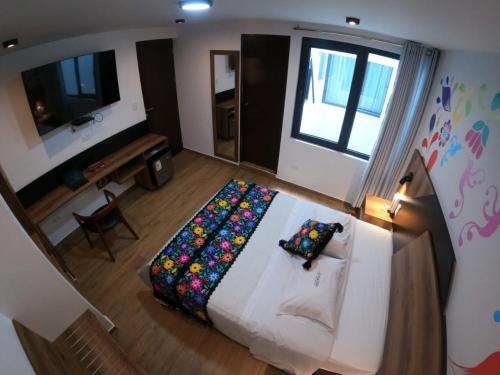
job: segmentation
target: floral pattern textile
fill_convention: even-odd
[[[262,219],[277,193],[259,185],[255,185],[241,202],[212,240],[193,260],[192,264],[184,273],[177,283],[177,293],[183,309],[193,315],[206,322],[210,322],[206,309],[210,296],[243,249]]]
[[[165,247],[154,259],[150,267],[150,277],[155,296],[172,306],[179,306],[176,290],[177,280],[186,268],[196,272],[198,266],[192,261],[204,247],[210,241],[227,219],[240,204],[243,199],[255,184],[243,181],[231,180],[215,195],[213,199],[188,222],[185,226]]]
[[[320,254],[331,239],[335,231],[342,232],[344,227],[340,224],[327,224],[319,222],[315,220],[308,219],[292,237],[288,241],[282,240],[279,241],[279,245],[288,252],[294,255],[299,255],[307,260],[307,262],[303,264],[304,268],[309,269],[312,261],[314,259]]]

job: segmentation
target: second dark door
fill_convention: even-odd
[[[148,123],[152,132],[158,133],[168,136],[168,141],[171,149],[174,154],[178,152],[183,148],[178,109],[173,52],[173,43],[172,39],[159,39],[161,40],[142,41],[136,43],[139,70],[144,101]]]
[[[241,136],[241,160],[260,166],[275,172],[277,171],[279,155],[284,108],[289,56],[290,36],[260,35],[242,35],[242,65]]]

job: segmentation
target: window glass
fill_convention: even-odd
[[[384,120],[387,107],[393,92],[399,60],[371,53],[368,55],[368,62],[360,97],[355,117],[348,144],[347,149],[367,155],[371,155],[374,146],[377,140]]]
[[[300,127],[300,133],[334,142],[338,142],[346,111],[345,109],[352,83],[354,72],[354,67],[356,60],[356,55],[337,51],[312,48],[307,75],[301,122]],[[331,105],[325,98],[332,102],[337,101],[345,104],[341,105]],[[328,82],[338,82],[338,85],[327,85]]]

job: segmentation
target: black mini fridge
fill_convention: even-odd
[[[172,160],[172,154],[170,148],[166,147],[151,150],[145,154],[147,168],[142,175],[141,182],[149,188],[154,189],[164,185],[173,177],[174,171]]]

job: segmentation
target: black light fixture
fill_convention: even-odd
[[[400,185],[404,185],[405,183],[410,182],[412,181],[414,176],[413,172],[411,172],[407,175],[406,175],[400,179],[399,183]]]
[[[179,2],[179,6],[184,10],[189,11],[199,11],[206,10],[212,7],[213,5],[213,1],[211,0],[183,0]]]
[[[182,24],[186,23],[186,20],[182,18],[177,18],[179,19],[175,19],[175,23],[178,24]]]
[[[346,23],[352,26],[356,26],[360,24],[360,20],[359,18],[351,17],[346,17]]]
[[[10,49],[16,47],[18,43],[18,39],[16,38],[14,39],[8,40],[3,42],[3,48],[6,49]]]

